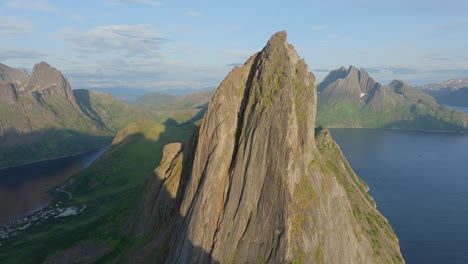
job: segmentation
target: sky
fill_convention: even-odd
[[[468,0],[404,0],[382,1],[375,0],[319,1],[249,1],[109,0],[88,0],[74,1],[52,0],[0,0],[0,63],[30,71],[35,63],[45,61],[60,70],[75,88],[123,87],[153,90],[163,89],[216,87],[236,65],[241,65],[252,55],[263,48],[272,34],[285,29],[288,33],[288,40],[306,62],[318,81],[322,80],[328,72],[339,67],[352,65],[366,69],[373,78],[385,85],[395,78],[416,85],[443,81],[451,78],[468,77]]]

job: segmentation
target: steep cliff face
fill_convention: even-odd
[[[69,81],[55,68],[51,66],[45,62],[40,62],[33,67],[32,73],[26,88],[27,91],[33,92],[36,97],[43,97],[47,96],[51,97],[55,97],[57,96],[66,98],[68,102],[76,108],[77,106]]]
[[[241,67],[236,67],[221,84],[212,99],[201,124],[193,164],[186,164],[190,173],[180,209],[180,219],[175,227],[168,263],[286,263],[295,261],[305,263],[366,263],[403,262],[398,246],[398,241],[387,221],[378,213],[372,200],[366,192],[366,186],[352,171],[336,145],[327,132],[321,131],[321,138],[316,139],[314,132],[316,104],[316,86],[314,76],[309,72],[306,64],[297,55],[292,45],[286,43],[286,32],[279,32],[273,36],[262,51],[254,55]]]

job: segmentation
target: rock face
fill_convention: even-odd
[[[286,32],[279,32],[273,36],[262,51],[254,55],[241,67],[234,68],[215,92],[200,127],[193,163],[186,163],[184,169],[190,171],[179,212],[180,218],[176,225],[167,262],[172,263],[343,263],[370,263],[403,262],[398,245],[398,241],[387,221],[378,212],[373,201],[366,192],[368,188],[353,172],[326,130],[321,130],[315,135],[316,88],[315,79],[293,48],[286,40]]]
[[[9,67],[9,66],[0,63],[0,81],[5,81],[5,82],[13,84],[17,90],[24,90],[28,82],[29,78],[28,74],[25,71]]]
[[[163,150],[163,157],[160,165],[154,172],[146,184],[146,188],[145,195],[134,215],[130,220],[130,233],[136,236],[140,236],[148,234],[155,228],[160,226],[174,215],[176,210],[176,197],[178,192],[182,174],[183,156],[183,145],[179,143],[173,143],[165,146]]]
[[[368,94],[371,90],[378,89],[381,85],[373,80],[364,69],[358,69],[351,65],[348,69],[342,67],[338,69],[334,70],[327,75],[317,88],[318,93],[322,93],[326,88],[332,84],[334,88],[341,86],[349,88],[349,93],[354,93],[359,92],[359,96],[362,94]]]
[[[40,94],[39,96],[45,95],[52,96],[58,93],[60,95],[66,98],[71,103],[75,106],[77,106],[71,87],[68,80],[64,78],[62,74],[55,68],[44,62],[42,62],[33,66],[32,74],[26,87],[26,90],[35,92],[35,94]]]
[[[331,72],[318,87],[319,94],[317,124],[332,127],[359,127],[382,128],[401,128],[427,130],[452,131],[460,131],[467,130],[468,124],[468,116],[464,114],[442,107],[430,96],[418,90],[399,80],[395,80],[387,85],[382,85],[372,79],[363,68],[359,70],[351,65],[347,70],[343,67]]]

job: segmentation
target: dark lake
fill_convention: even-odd
[[[107,148],[107,146],[92,151],[74,156],[52,160],[0,170],[0,225],[2,225],[42,209],[49,204],[49,196],[47,192],[49,189],[61,183],[74,174],[91,165]]]
[[[468,263],[468,135],[447,133],[419,132],[392,130],[346,129],[332,129],[332,136],[339,144],[355,172],[364,179],[370,188],[370,192],[377,204],[379,209],[390,222],[400,240],[401,250],[407,263]]]

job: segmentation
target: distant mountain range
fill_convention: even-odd
[[[436,99],[438,103],[453,106],[464,107],[468,107],[468,78],[456,78],[444,82],[425,85],[418,87],[416,87],[422,90]]]
[[[86,90],[72,90],[69,81],[56,69],[44,62],[35,65],[30,76],[24,71],[0,64],[0,167],[17,165],[71,154],[88,150],[110,142],[117,131],[136,119],[154,118],[152,115],[136,109],[116,99],[110,95]]]
[[[446,108],[440,105],[429,95],[399,80],[395,80],[387,85],[382,85],[371,78],[365,70],[350,66],[348,69],[342,67],[331,72],[318,86],[318,105],[317,124],[332,127],[354,127],[377,128],[393,128],[427,130],[446,131],[466,131],[468,124],[468,116],[463,113]]]
[[[115,87],[111,87],[107,88],[93,88],[89,89],[92,90],[111,94],[118,99],[127,102],[131,102],[136,100],[140,98],[144,95],[151,93],[159,93],[168,95],[179,96],[205,91],[214,90],[216,87],[208,87],[201,89],[183,89],[179,88],[171,89],[166,89],[155,91],[148,90],[139,88]]]
[[[162,116],[166,115],[177,121],[189,120],[189,122],[199,120],[203,115],[214,92],[215,91],[210,90],[206,91],[200,91],[189,94],[177,96],[158,92],[154,92],[146,94],[145,95],[130,103],[132,105],[138,108],[142,109],[155,111]]]

